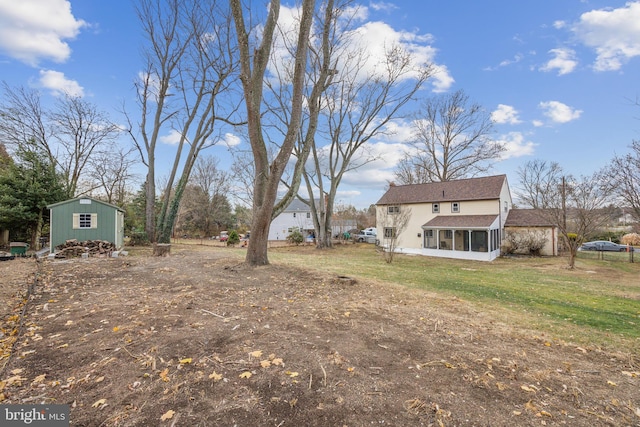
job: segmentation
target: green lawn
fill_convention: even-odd
[[[591,259],[580,255],[573,271],[566,269],[566,258],[501,258],[491,263],[430,258],[426,257],[397,255],[392,264],[387,264],[372,245],[340,245],[336,249],[322,251],[305,249],[277,248],[271,249],[269,255],[271,262],[320,269],[338,274],[380,280],[460,298],[496,315],[502,321],[533,329],[557,339],[599,346],[613,346],[632,350],[640,348],[640,258],[637,263]]]

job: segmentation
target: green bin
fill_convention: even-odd
[[[13,255],[18,255],[22,256],[26,254],[27,249],[29,245],[27,243],[21,242],[11,242],[10,245],[10,254]]]

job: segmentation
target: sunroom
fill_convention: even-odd
[[[500,255],[500,224],[499,215],[457,215],[453,216],[437,216],[423,225],[423,254],[431,256],[491,261]]]

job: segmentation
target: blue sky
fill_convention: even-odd
[[[517,168],[529,160],[540,159],[559,162],[567,172],[577,175],[589,174],[607,165],[614,155],[626,153],[631,142],[640,136],[640,107],[633,106],[640,94],[640,1],[593,0],[513,0],[453,1],[414,0],[391,2],[365,2],[360,4],[358,24],[371,40],[372,47],[384,40],[394,40],[436,65],[440,72],[419,95],[426,96],[463,89],[470,99],[490,111],[496,123],[493,137],[506,143],[509,149],[504,159],[494,165],[492,173],[506,173],[512,189],[517,186]],[[122,120],[118,112],[123,102],[132,108],[134,104],[133,83],[142,65],[140,54],[142,36],[132,1],[0,0],[0,79],[12,86],[24,86],[39,89],[47,101],[65,91],[85,97],[107,113],[117,122]],[[396,122],[397,135],[371,142],[373,149],[382,159],[346,176],[337,201],[361,208],[377,201],[383,193],[409,133],[408,122]],[[227,148],[221,144],[206,153],[221,158],[223,165],[228,158]],[[160,154],[172,154],[171,138],[168,134]],[[233,143],[248,144],[232,133],[228,139]],[[262,8],[264,2],[253,1]]]

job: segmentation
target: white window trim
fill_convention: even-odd
[[[75,229],[87,230],[92,229],[97,229],[97,215],[96,213],[73,213],[73,223],[72,228]],[[90,227],[80,227],[80,214],[85,215],[91,215],[90,220]]]

